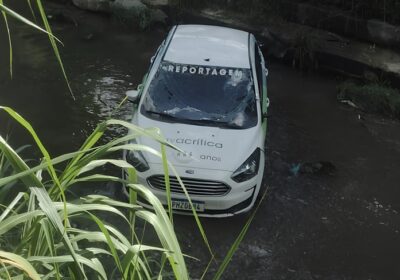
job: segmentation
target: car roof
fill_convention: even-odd
[[[175,63],[193,65],[214,66],[240,68],[250,68],[249,53],[249,33],[244,31],[224,27],[205,25],[179,25],[176,29],[164,57],[164,60]]]

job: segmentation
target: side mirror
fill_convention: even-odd
[[[271,115],[266,112],[265,111],[262,115],[263,119],[266,119],[271,117]],[[270,101],[268,97],[266,100],[266,107],[268,108],[270,105]]]
[[[266,67],[265,69],[265,76],[268,77],[269,73],[268,69]]]
[[[139,99],[139,91],[137,90],[128,90],[127,92],[126,90],[126,95],[129,101],[134,103],[138,103]]]

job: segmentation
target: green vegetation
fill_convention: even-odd
[[[79,151],[54,158],[50,156],[30,124],[10,108],[0,107],[29,131],[43,155],[43,160],[38,166],[30,167],[22,160],[14,149],[0,136],[0,158],[3,165],[12,166],[14,173],[0,179],[0,190],[17,180],[24,189],[1,206],[0,225],[0,278],[5,279],[19,275],[27,274],[33,279],[62,279],[66,277],[73,279],[106,279],[112,275],[125,279],[141,278],[148,279],[162,275],[166,272],[172,273],[178,279],[189,279],[184,259],[170,219],[158,199],[149,190],[135,183],[135,169],[126,162],[104,157],[123,150],[144,150],[162,157],[159,152],[140,145],[125,143],[139,136],[147,136],[160,141],[161,145],[167,144],[156,129],[145,130],[121,121],[109,120],[99,125],[83,145]],[[83,188],[87,182],[100,182],[113,181],[126,184],[130,191],[130,203],[120,202],[101,195],[89,195],[67,203],[64,193],[72,186],[76,184]],[[144,232],[139,232],[135,226],[135,219],[139,219],[153,227],[159,239],[159,247],[143,244],[141,240]],[[99,146],[98,142],[108,127],[113,125],[122,125],[135,132],[127,136],[115,139]],[[125,170],[128,175],[126,180],[97,172],[102,166],[113,165]],[[136,195],[140,196],[153,206],[154,211],[145,210],[136,204]],[[120,219],[121,225],[117,227],[104,221],[104,216],[114,216],[113,220]],[[114,262],[112,274],[108,270],[110,261]],[[157,263],[156,269],[150,265],[149,258]]]
[[[400,119],[400,92],[396,89],[390,87],[386,85],[382,85],[377,83],[368,84],[364,84],[360,85],[356,83],[347,81],[348,82],[344,82],[338,86],[338,100],[349,100],[356,104],[359,107],[367,112],[378,113],[388,116]]]

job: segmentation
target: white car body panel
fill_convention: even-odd
[[[164,60],[171,62],[184,64],[243,68],[250,68],[248,55],[249,33],[229,28],[203,25],[179,25],[175,31],[174,38],[171,42],[165,55]]]
[[[173,123],[169,123],[153,120],[139,114],[139,121],[135,124],[143,128],[154,127],[158,127],[162,132],[167,141],[183,150],[186,154],[168,147],[168,160],[175,166],[185,166],[192,169],[197,168],[203,168],[234,172],[261,143],[263,140],[259,132],[259,127],[255,127],[243,130],[227,129],[205,126],[196,126],[188,124]],[[160,146],[159,143],[147,137],[141,137],[138,141],[140,143],[158,150]],[[151,154],[146,154],[146,159],[148,163],[160,163],[160,159],[156,156]],[[236,147],[249,147],[242,150]]]

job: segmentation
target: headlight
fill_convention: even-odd
[[[149,166],[143,155],[140,151],[133,151],[129,150],[126,154],[126,158],[127,162],[134,166],[137,171],[142,172],[149,170]]]
[[[241,166],[232,174],[231,178],[235,181],[239,183],[242,182],[249,180],[258,174],[259,165],[260,161],[260,150],[258,147]]]

